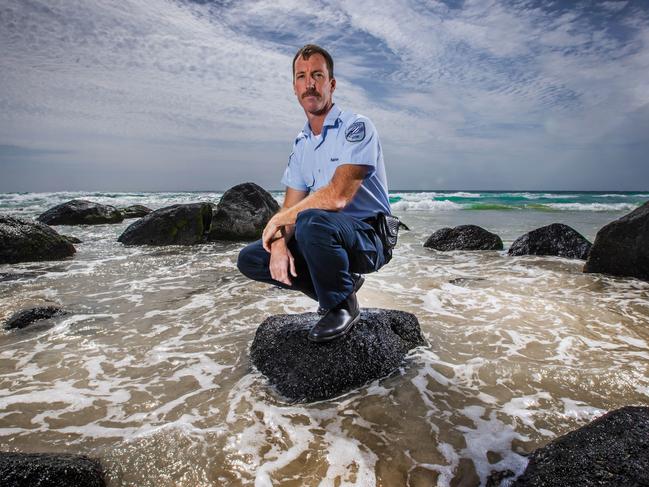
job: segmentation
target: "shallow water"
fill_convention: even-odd
[[[400,309],[416,314],[429,345],[412,351],[398,372],[334,399],[308,405],[288,403],[276,395],[249,363],[248,350],[257,326],[270,314],[312,311],[315,306],[308,298],[249,281],[239,274],[234,263],[241,244],[216,243],[190,247],[124,247],[115,240],[132,220],[116,225],[57,227],[58,232],[82,238],[74,258],[63,261],[0,266],[0,272],[13,276],[0,282],[0,320],[21,307],[48,301],[60,304],[71,313],[26,330],[0,333],[0,446],[1,450],[79,452],[101,458],[111,486],[311,485],[448,486],[484,484],[491,470],[524,470],[526,453],[612,409],[631,404],[649,405],[649,282],[581,273],[583,262],[549,257],[508,257],[505,252],[434,252],[421,246],[430,233],[438,228],[473,222],[501,235],[507,248],[521,233],[555,221],[570,224],[592,241],[599,228],[627,211],[420,211],[404,208],[399,212],[412,231],[403,233],[391,264],[369,277],[359,294],[362,306]],[[13,213],[31,217],[46,209],[37,204]]]

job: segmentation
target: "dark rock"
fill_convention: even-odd
[[[54,207],[41,214],[38,218],[39,221],[50,225],[68,225],[91,224],[118,223],[124,220],[120,211],[116,208],[109,205],[105,205],[85,200],[76,199],[61,204]]]
[[[102,468],[98,461],[81,455],[59,454],[0,452],[0,484],[4,487],[105,487],[105,483]]]
[[[249,182],[234,186],[224,193],[215,210],[209,235],[209,240],[254,240],[260,238],[263,230],[268,221],[279,209],[279,205],[272,195],[258,185]]]
[[[443,228],[433,233],[424,244],[424,247],[431,248],[441,251],[466,250],[503,250],[503,243],[500,237],[476,225],[462,225],[454,228]]]
[[[649,486],[649,407],[625,407],[606,414],[587,425],[569,433],[534,451],[530,456],[530,461],[525,471],[512,485],[518,487],[542,487],[587,486],[596,487]]]
[[[153,211],[151,209],[142,205],[131,205],[131,206],[119,209],[125,219],[135,218],[139,218],[147,215]]]
[[[64,235],[60,235],[69,242],[73,244],[75,244],[82,243],[82,242],[79,238],[72,236]]]
[[[24,328],[36,321],[50,318],[58,315],[67,314],[64,310],[57,306],[43,306],[41,307],[31,308],[22,310],[15,313],[5,322],[4,327],[6,329],[17,329]]]
[[[36,277],[42,274],[42,272],[25,272],[23,273],[0,273],[0,282],[16,280],[27,279],[31,278]]]
[[[406,353],[412,348],[426,344],[415,316],[407,312],[377,309],[363,309],[359,322],[344,336],[331,342],[315,343],[308,340],[307,336],[310,329],[319,317],[315,312],[295,315],[278,315],[267,318],[258,328],[250,350],[252,363],[262,372],[283,396],[295,401],[310,401],[331,398],[376,379],[388,375],[400,366]]]
[[[190,204],[178,204],[156,210],[136,221],[127,228],[117,240],[127,245],[189,245],[202,243],[206,241],[206,235],[210,227],[212,216],[212,206],[208,203],[194,203]]]
[[[575,230],[567,225],[558,223],[553,224],[536,229],[516,239],[508,251],[509,255],[517,256],[524,255],[534,255],[557,256],[566,258],[581,259],[586,259],[591,247],[591,243]]]
[[[649,280],[649,201],[632,212],[606,225],[598,232],[584,268],[584,272],[593,272],[624,276],[634,277],[645,280]]]
[[[485,487],[501,487],[503,480],[516,476],[514,472],[510,470],[500,471],[493,470],[487,479]]]
[[[29,261],[52,260],[65,258],[75,254],[75,248],[71,243],[53,229],[41,223],[27,221],[7,216],[0,215],[0,263],[15,263]]]
[[[474,282],[484,281],[487,279],[485,278],[467,278],[462,277],[458,278],[455,278],[448,281],[451,284],[457,286],[465,286],[469,285]]]

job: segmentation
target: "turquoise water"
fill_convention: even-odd
[[[503,210],[566,211],[621,211],[634,209],[649,199],[649,192],[571,192],[549,191],[524,192],[502,191],[403,191],[405,192],[390,192],[390,201],[396,210],[402,209],[411,210],[461,209],[466,210]]]

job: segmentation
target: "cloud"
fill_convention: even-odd
[[[386,153],[400,166],[397,179],[401,188],[425,181],[462,185],[496,184],[505,177],[510,185],[530,188],[541,180],[546,184],[578,184],[580,178],[567,166],[591,168],[636,155],[626,144],[617,144],[608,163],[592,156],[592,147],[605,138],[628,120],[645,117],[649,94],[645,80],[649,65],[649,19],[642,3],[618,2],[551,4],[530,1],[468,0],[457,6],[440,1],[343,2],[338,0],[203,2],[164,0],[107,2],[96,0],[6,0],[0,8],[0,143],[32,150],[65,151],[65,155],[40,153],[41,159],[100,168],[134,165],[144,170],[185,168],[201,187],[207,176],[222,188],[246,178],[246,169],[268,186],[276,187],[293,138],[305,119],[292,94],[290,65],[295,49],[308,42],[320,42],[334,54],[338,84],[335,100],[342,106],[370,116],[379,129]],[[568,183],[556,175],[562,170],[573,175]],[[543,171],[543,161],[562,161]],[[638,185],[637,179],[628,178],[625,184]],[[611,181],[604,170],[601,183]],[[147,177],[132,183],[146,185]],[[232,161],[248,161],[243,168]]]

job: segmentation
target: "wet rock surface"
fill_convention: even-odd
[[[490,232],[483,228],[475,225],[461,225],[454,228],[443,228],[433,233],[424,243],[424,247],[431,248],[441,251],[466,250],[503,250],[503,242],[499,236]]]
[[[149,208],[145,206],[141,205],[132,205],[118,210],[122,213],[124,219],[139,218],[145,216],[153,211]]]
[[[27,221],[7,216],[0,215],[0,263],[12,263],[61,259],[71,256],[75,253],[75,248],[67,239],[45,224]]]
[[[5,322],[4,327],[6,329],[21,329],[26,327],[37,321],[52,318],[50,317],[67,314],[62,308],[53,305],[51,306],[44,306],[25,309],[19,311],[15,313]]]
[[[82,242],[79,238],[73,236],[65,235],[60,235],[69,242],[73,244],[83,243]]]
[[[47,454],[0,452],[0,484],[4,487],[105,487],[105,483],[102,468],[98,461],[89,458],[85,456],[68,454]]]
[[[123,221],[122,213],[115,207],[92,202],[87,200],[76,199],[61,204],[47,210],[38,217],[38,221],[50,225],[71,225],[94,224],[119,223]]]
[[[649,407],[637,407],[629,406],[610,412],[587,425],[569,433],[534,451],[530,456],[530,461],[524,473],[513,483],[511,487],[557,487],[580,486],[598,487],[649,486]]]
[[[514,472],[510,470],[505,470],[503,471],[492,471],[488,478],[486,482],[485,487],[500,487],[503,481],[510,478],[515,476]]]
[[[269,219],[280,209],[279,205],[271,194],[256,184],[248,182],[234,186],[224,193],[215,210],[209,235],[209,240],[255,240],[261,237],[262,232]]]
[[[606,225],[598,232],[584,268],[584,272],[593,272],[624,276],[634,277],[645,280],[649,280],[649,201],[630,213]]]
[[[212,218],[212,206],[208,203],[193,203],[191,204],[178,204],[156,210],[150,213],[133,223],[123,232],[118,241],[127,245],[191,245],[205,242],[207,233],[209,230]]]
[[[294,315],[278,315],[269,317],[258,328],[250,350],[251,361],[268,379],[281,395],[296,401],[312,401],[330,398],[389,374],[400,366],[406,353],[412,348],[426,344],[416,317],[410,313],[395,310],[373,309],[362,309],[360,321],[345,335],[331,342],[315,343],[308,340],[307,336],[310,329],[320,317],[313,312]]]
[[[585,260],[591,248],[591,243],[575,230],[567,225],[559,223],[553,223],[553,224],[536,229],[516,239],[508,250],[508,254],[514,256],[528,255],[553,256]]]

